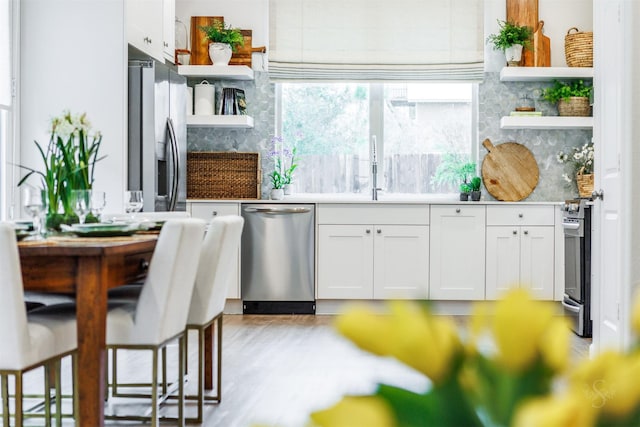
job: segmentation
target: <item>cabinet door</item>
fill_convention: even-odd
[[[554,227],[540,226],[533,226],[529,227],[522,227],[520,257],[520,276],[521,286],[528,288],[537,299],[546,300],[553,300],[554,294]]]
[[[128,43],[151,56],[160,61],[164,61],[163,52],[163,0],[126,0],[126,7],[127,37]]]
[[[429,226],[376,225],[374,237],[374,299],[428,299],[429,264]]]
[[[187,209],[191,211],[191,216],[195,218],[199,218],[209,222],[213,217],[227,215],[240,215],[240,209],[239,204],[235,203],[190,203]],[[234,262],[233,274],[230,279],[230,283],[227,296],[228,299],[240,299],[240,248],[238,248],[238,254]]]
[[[485,206],[447,205],[431,206],[430,273],[429,298],[436,300],[484,300],[485,289]]]
[[[175,59],[175,16],[176,0],[163,0],[163,48],[164,58],[171,63],[174,63]]]
[[[373,295],[373,227],[365,225],[319,225],[318,230],[318,280],[317,295],[318,299],[371,299]]]
[[[500,297],[504,291],[515,287],[519,287],[520,279],[520,239],[521,229],[517,226],[487,226],[486,237],[486,299],[496,299]]]

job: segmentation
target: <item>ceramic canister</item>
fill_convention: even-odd
[[[204,79],[200,84],[196,84],[194,87],[195,96],[195,115],[214,115],[215,95],[215,86]]]
[[[187,87],[187,109],[186,114],[189,115],[193,115],[193,88],[191,87]]]

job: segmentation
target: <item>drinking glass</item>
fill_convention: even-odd
[[[34,232],[34,239],[41,239],[44,234],[44,227],[42,227],[43,222],[41,217],[47,212],[48,203],[47,192],[31,186],[26,186],[23,192],[23,204],[26,212],[32,217]]]
[[[92,190],[91,203],[91,212],[98,221],[102,223],[102,211],[106,204],[106,199],[105,192],[103,191]]]
[[[125,211],[128,213],[140,212],[143,207],[143,196],[142,191],[125,191]]]
[[[79,219],[79,224],[84,224],[86,217],[91,210],[92,194],[92,190],[72,190],[71,198],[72,204],[73,209]]]

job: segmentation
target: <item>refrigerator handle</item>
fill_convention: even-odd
[[[180,174],[180,162],[178,145],[174,127],[171,118],[167,118],[167,127],[169,138],[171,152],[173,169],[173,175],[171,181],[171,187],[169,196],[168,211],[174,211],[176,207],[178,194],[178,182]]]

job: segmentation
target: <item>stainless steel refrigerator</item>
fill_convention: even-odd
[[[186,209],[186,79],[164,65],[152,60],[130,60],[128,67],[128,190],[143,190],[144,211],[169,211]]]

